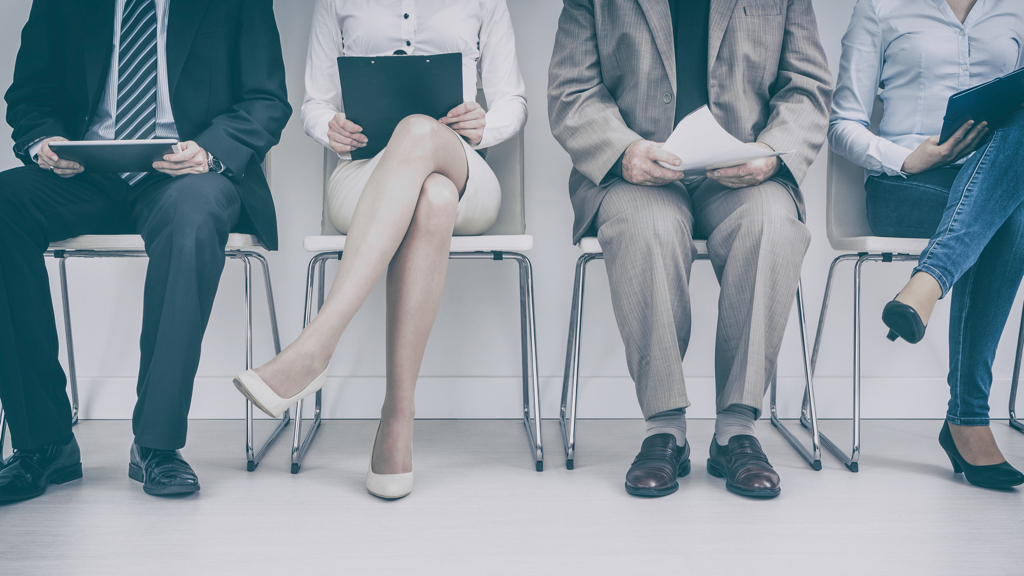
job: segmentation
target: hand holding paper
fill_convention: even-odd
[[[661,149],[673,154],[682,160],[682,165],[674,166],[663,162],[659,163],[666,168],[683,172],[687,176],[704,176],[710,171],[740,166],[756,160],[777,157],[787,153],[769,150],[765,147],[741,142],[724,130],[715,120],[707,106],[703,106],[681,120]]]

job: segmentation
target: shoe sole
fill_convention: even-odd
[[[12,498],[5,498],[0,495],[0,503],[12,503],[30,499],[43,495],[49,485],[59,485],[83,478],[83,471],[81,462],[60,469],[51,474],[44,484],[42,489],[32,493],[20,495]]]
[[[707,471],[714,477],[726,479],[726,487],[728,491],[746,497],[760,499],[770,499],[778,496],[781,492],[781,488],[777,488],[768,490],[751,490],[737,487],[728,481],[726,470],[719,464],[711,459],[707,460]]]
[[[627,493],[634,496],[651,498],[667,496],[676,492],[679,487],[678,480],[670,486],[660,489],[638,488],[632,487],[627,483],[625,487]],[[688,459],[681,464],[677,474],[677,478],[685,477],[691,472],[691,461]]]
[[[163,496],[186,494],[197,492],[201,489],[198,484],[193,487],[186,486],[178,487],[171,487],[156,489],[152,489],[145,485],[145,475],[142,468],[130,462],[129,469],[129,478],[143,484],[143,488],[144,492],[150,495]]]
[[[249,400],[255,406],[269,416],[276,418],[276,417],[251,395],[247,388],[240,382],[238,378],[234,378],[233,383],[237,390]]]

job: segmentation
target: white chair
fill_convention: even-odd
[[[502,204],[497,223],[483,236],[457,236],[452,239],[450,259],[513,260],[518,263],[520,283],[521,325],[523,381],[523,418],[530,450],[538,472],[543,470],[543,460],[533,291],[532,268],[529,259],[521,253],[533,249],[533,237],[525,234],[524,199],[523,137],[521,133],[514,138],[487,150],[486,160],[497,176],[502,188]],[[332,227],[325,204],[321,235],[307,237],[304,242],[305,250],[315,254],[309,263],[307,281],[305,323],[309,322],[322,305],[325,294],[325,267],[327,260],[341,259],[347,238]],[[316,394],[315,409],[309,432],[301,440],[302,402],[298,403],[293,439],[291,472],[296,474],[321,422],[322,391]],[[328,180],[338,163],[337,155],[327,149],[324,165],[325,201]],[[316,288],[316,301],[314,309],[314,284]]]
[[[827,234],[832,249],[846,253],[835,258],[830,266],[811,361],[811,369],[815,368],[831,295],[835,271],[839,262],[854,261],[853,288],[853,388],[852,450],[849,456],[824,434],[820,434],[822,445],[830,451],[854,473],[859,470],[861,411],[861,300],[862,267],[865,262],[916,262],[927,246],[929,239],[911,239],[874,236],[868,223],[864,182],[865,170],[830,150],[828,154],[827,181]],[[1019,339],[1010,399],[1010,425],[1024,433],[1024,426],[1015,417],[1014,407],[1024,345],[1024,318],[1022,318],[1021,335]],[[876,126],[880,108],[876,106]]]
[[[79,401],[67,282],[66,263],[69,258],[146,258],[144,241],[140,235],[85,235],[63,241],[52,243],[44,254],[58,260],[68,361],[68,373],[72,404],[72,425],[78,422]],[[245,362],[246,369],[252,368],[253,362],[252,308],[252,261],[259,264],[263,271],[272,335],[275,351],[281,351],[269,269],[266,259],[258,250],[266,250],[254,235],[231,233],[224,252],[227,258],[242,262],[245,276],[244,284],[246,357]],[[248,471],[254,471],[267,451],[290,421],[290,413],[286,412],[268,439],[259,449],[255,448],[253,422],[253,404],[246,399],[246,454]],[[0,455],[2,451],[6,427],[2,408],[0,408]],[[269,160],[269,154],[263,168],[266,173]]]
[[[560,415],[560,425],[566,458],[566,466],[570,471],[574,468],[580,348],[581,344],[583,303],[586,269],[591,261],[605,258],[597,237],[584,237],[578,245],[583,253],[577,261],[570,321]],[[805,400],[801,412],[801,421],[806,420],[811,430],[812,446],[809,451],[778,419],[776,404],[777,374],[773,376],[770,388],[770,421],[816,472],[821,469],[820,454],[812,372],[808,352],[808,344],[801,282],[796,293],[796,300],[801,337],[805,376]],[[709,260],[706,240],[695,240],[697,251],[696,260]]]

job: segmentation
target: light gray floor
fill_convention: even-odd
[[[731,494],[704,469],[713,422],[690,421],[694,468],[674,496],[649,500],[630,497],[622,490],[623,476],[640,443],[640,421],[580,420],[576,471],[565,470],[557,422],[545,422],[546,472],[534,472],[519,421],[421,421],[417,423],[415,492],[404,500],[386,503],[367,494],[363,483],[375,421],[325,421],[300,475],[289,474],[287,441],[278,444],[255,473],[246,473],[242,451],[244,424],[240,421],[193,421],[185,456],[197,470],[204,488],[198,495],[172,500],[149,497],[126,475],[130,421],[83,421],[75,430],[83,449],[85,479],[51,489],[38,500],[0,507],[0,574],[7,576],[73,574],[560,574],[929,574],[981,575],[1024,574],[1024,493],[980,490],[954,475],[936,440],[940,421],[865,421],[861,472],[853,475],[826,454],[823,471],[813,472],[766,422],[759,423],[759,435],[784,484],[780,498],[754,502]],[[1024,437],[1000,421],[992,426],[1009,461],[1024,466]],[[841,422],[822,426],[845,439]]]

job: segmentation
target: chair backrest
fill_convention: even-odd
[[[874,236],[868,223],[866,209],[865,170],[829,148],[827,166],[827,234],[832,247],[840,249],[835,245],[845,239],[860,237]],[[876,133],[882,114],[882,102],[876,99],[871,122],[871,131]]]
[[[495,223],[485,235],[525,235],[525,199],[524,148],[523,130],[515,136],[500,144],[486,149],[486,161],[494,172],[500,184],[502,192],[502,202],[498,217]],[[322,235],[340,235],[333,226],[329,218],[326,204],[329,180],[339,161],[337,154],[329,149],[325,149],[324,160],[324,202],[322,214]],[[478,92],[478,101],[485,105],[482,90]]]

